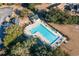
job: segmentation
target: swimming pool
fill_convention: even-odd
[[[60,37],[56,35],[50,31],[44,26],[42,24],[38,24],[35,28],[33,28],[30,30],[32,34],[37,33],[35,32],[40,32],[41,35],[47,39],[50,43],[50,44],[55,42],[55,41]]]

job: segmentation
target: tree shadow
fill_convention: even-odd
[[[18,42],[22,43],[23,41],[28,40],[28,36],[27,38],[24,34],[21,34],[21,35],[17,37],[11,42],[9,44],[6,48],[5,46],[6,53],[3,55],[7,56],[5,55],[10,55],[11,53],[11,48],[17,44]]]
[[[16,37],[13,41],[9,43],[8,47],[10,48],[14,46],[14,44],[15,46],[17,42],[23,43],[22,42],[28,39],[28,37],[23,34],[19,35],[21,36]]]
[[[21,11],[17,9],[16,8],[15,13],[18,15],[20,15]]]
[[[46,10],[37,10],[36,13],[40,19],[45,20],[47,12]]]
[[[35,56],[45,56],[49,54],[46,52],[51,51],[51,48],[49,46],[44,44],[44,43],[39,40],[37,40],[37,43],[32,45],[29,50],[30,51],[30,55]]]
[[[5,30],[3,26],[0,26],[0,49],[2,50],[4,47],[3,43],[5,35],[6,35]]]
[[[32,45],[29,50],[30,51],[30,55],[33,56],[69,56],[69,54],[64,51],[59,47],[56,49],[55,50],[51,48],[51,47],[46,44],[41,43],[43,44],[39,44],[37,41],[37,43]],[[41,42],[40,40],[39,42]]]
[[[25,8],[29,6],[29,3],[22,3],[21,6]]]

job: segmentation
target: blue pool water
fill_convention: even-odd
[[[33,34],[37,32],[40,32],[42,36],[44,36],[50,43],[50,44],[54,42],[58,39],[58,35],[57,37],[54,33],[51,32],[41,24],[38,25],[34,28],[30,30],[32,33]]]

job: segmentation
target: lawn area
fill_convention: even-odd
[[[23,31],[23,29],[17,25],[12,25],[10,28],[6,29],[7,34],[4,39],[4,46],[10,45],[8,44],[11,42],[17,37],[23,33],[22,29]]]

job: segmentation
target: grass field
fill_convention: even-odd
[[[17,37],[23,33],[22,30],[22,28],[17,25],[14,25],[10,27],[11,28],[6,29],[7,34],[4,39],[4,46],[10,45],[8,44],[15,39]]]

